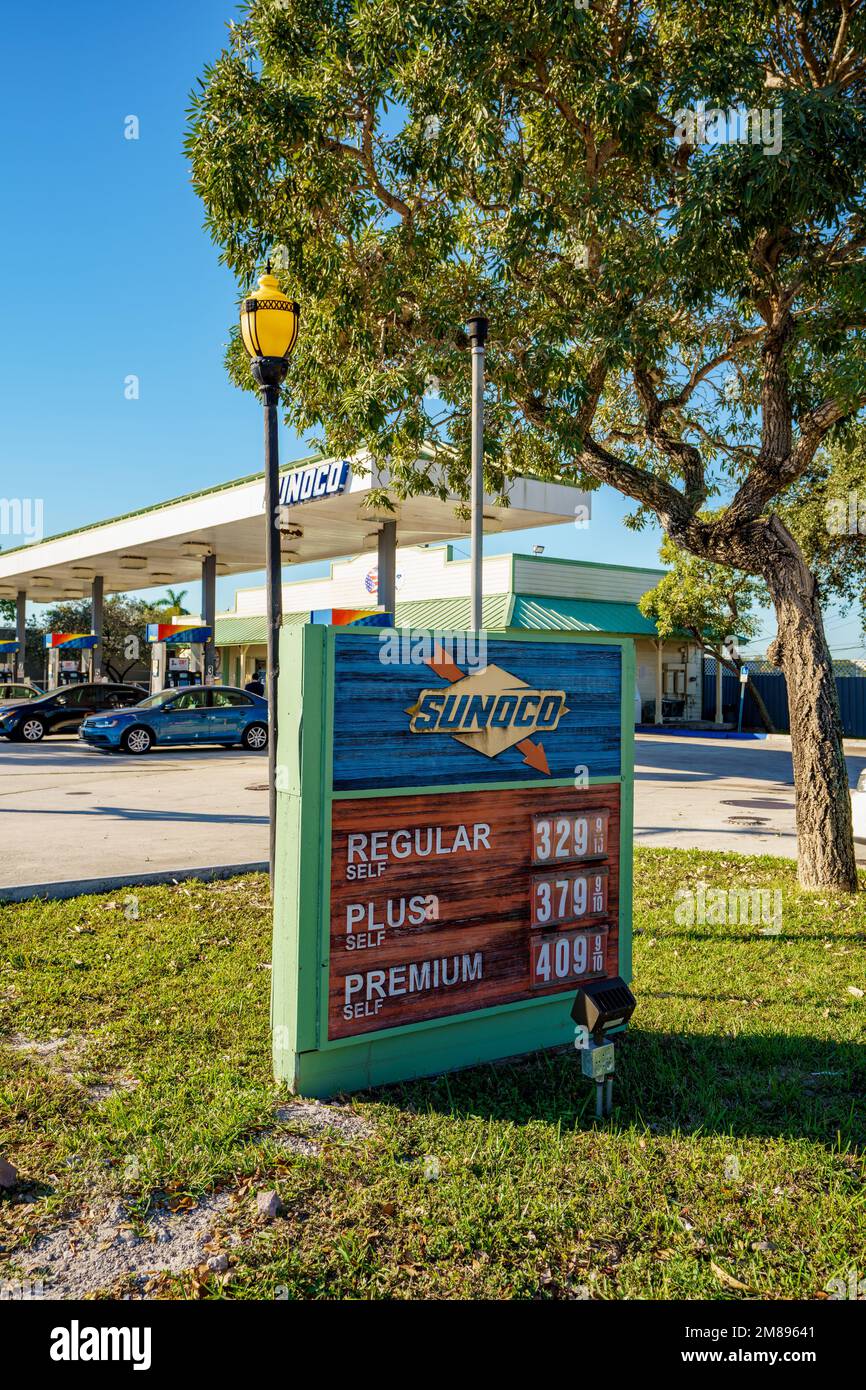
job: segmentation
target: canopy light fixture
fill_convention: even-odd
[[[121,569],[130,570],[142,570],[147,567],[148,561],[146,556],[128,555],[121,555],[119,558],[119,564]]]
[[[212,554],[212,547],[209,542],[201,541],[188,541],[183,544],[182,548],[185,554],[206,558]]]

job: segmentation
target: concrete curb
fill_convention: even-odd
[[[180,869],[129,875],[0,887],[0,903],[22,902],[33,899],[59,900],[85,895],[116,891],[139,886],[155,885],[194,879],[204,881],[228,878],[251,873],[268,872],[267,861],[241,864]]]

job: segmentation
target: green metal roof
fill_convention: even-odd
[[[482,609],[483,625],[490,629],[514,628],[523,630],[591,632],[635,636],[657,636],[655,624],[643,615],[635,604],[514,594],[511,613],[512,595],[503,593],[484,596]],[[468,596],[397,602],[396,625],[450,631],[467,629],[470,621],[470,600]],[[267,639],[265,616],[221,617],[216,619],[215,642],[217,646],[264,644]],[[284,624],[292,626],[308,621],[309,611],[284,613]]]
[[[470,622],[470,599],[467,595],[448,598],[436,598],[396,603],[396,625],[438,629],[447,631],[468,629]],[[484,595],[482,605],[482,620],[484,627],[494,629],[508,627],[508,613],[511,597],[508,593]]]
[[[240,646],[267,643],[267,627],[265,615],[258,616],[218,617],[215,622],[215,646]]]
[[[657,636],[656,625],[643,615],[636,604],[620,602],[527,595],[520,594],[515,597],[510,626],[520,629],[590,632],[636,636]]]

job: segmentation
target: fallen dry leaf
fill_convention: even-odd
[[[750,1291],[749,1286],[741,1282],[711,1261],[710,1268],[720,1283],[730,1288],[746,1292]]]

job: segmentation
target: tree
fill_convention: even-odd
[[[131,670],[146,656],[146,624],[164,619],[164,614],[151,603],[122,594],[113,594],[104,599],[102,655],[105,673],[114,681],[123,681]],[[42,632],[91,632],[91,600],[81,599],[55,605],[46,611],[39,626]]]
[[[782,498],[808,473],[818,452],[866,403],[863,330],[866,323],[866,7],[863,0],[732,0],[721,10],[675,0],[476,0],[254,0],[193,96],[187,145],[208,228],[243,286],[272,251],[284,288],[302,302],[302,332],[283,391],[288,418],[300,432],[322,425],[325,447],[339,453],[364,444],[408,493],[438,486],[418,460],[423,441],[447,441],[446,484],[464,489],[469,457],[469,376],[463,320],[480,304],[490,316],[487,487],[495,493],[510,474],[525,472],[614,487],[637,503],[634,526],[654,514],[678,548],[765,581],[779,622],[772,653],[787,677],[796,793],[801,884],[855,890],[857,880],[838,702],[814,574],[784,517]],[[235,381],[253,390],[246,358],[235,336],[227,360]]]
[[[703,559],[680,549],[666,536],[660,550],[660,558],[669,568],[657,586],[639,599],[639,610],[654,621],[662,639],[687,632],[702,650],[738,677],[744,664],[739,653],[739,644],[755,637],[760,625],[752,605],[766,601],[765,585],[753,577]],[[750,675],[747,684],[765,728],[770,732],[775,731],[764,701]]]
[[[832,598],[859,613],[863,634],[866,639],[866,432],[859,426],[850,430],[816,455],[811,467],[797,482],[784,500],[781,510],[786,524],[795,536],[819,585],[823,598]]]
[[[167,610],[162,616],[174,617],[188,615],[189,610],[183,606],[183,601],[186,596],[187,590],[176,591],[171,588],[167,588],[167,597],[159,599],[152,606],[156,609]]]
[[[0,625],[15,624],[17,615],[16,601],[8,599],[0,599]]]

